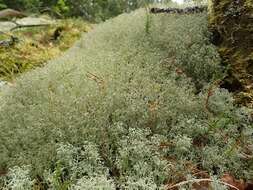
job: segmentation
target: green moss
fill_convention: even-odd
[[[36,67],[44,66],[46,62],[60,55],[74,44],[76,40],[80,38],[82,33],[90,30],[90,25],[80,20],[70,19],[59,21],[57,25],[48,27],[41,30],[41,28],[30,28],[26,29],[18,30],[10,34],[18,37],[21,41],[13,46],[5,48],[0,48],[0,79],[11,80],[21,73],[25,72]],[[56,40],[52,40],[55,30],[59,27],[63,28],[60,38]],[[5,35],[1,35],[0,39],[5,40],[9,37]]]
[[[223,60],[223,63],[230,66],[229,73],[226,80],[234,79],[241,84],[242,88],[235,91],[240,92],[253,94],[253,87],[249,87],[253,82],[253,76],[249,72],[249,67],[252,63],[253,41],[253,24],[251,21],[250,17],[252,17],[253,11],[253,4],[251,0],[234,1],[226,0],[221,1],[217,0],[210,0],[209,7],[209,21],[210,27],[213,31],[217,31],[221,37],[221,43],[219,43],[219,52]],[[248,99],[250,100],[246,104],[253,108],[253,99]],[[242,97],[235,94],[236,98],[240,99]]]

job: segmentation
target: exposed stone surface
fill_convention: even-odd
[[[44,25],[50,24],[54,24],[54,21],[42,18],[28,17],[24,18],[23,18],[16,21],[17,24],[22,25],[41,25],[46,24]]]
[[[7,22],[9,21],[0,22],[0,31],[5,32],[7,32],[14,28],[19,26],[30,25],[35,25],[33,26],[40,25],[50,25],[55,23],[55,21],[43,18],[30,17],[26,17],[26,18],[19,19],[14,22]]]
[[[0,22],[0,31],[4,32],[8,32],[9,31],[17,25],[15,23],[6,21],[7,22]]]

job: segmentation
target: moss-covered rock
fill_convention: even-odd
[[[43,66],[50,60],[55,58],[60,55],[73,45],[81,36],[85,32],[91,30],[91,24],[90,24],[78,19],[66,19],[64,20],[58,20],[54,25],[42,28],[38,27],[32,28],[24,28],[11,32],[0,34],[0,41],[8,42],[12,42],[9,36],[14,36],[21,40],[16,43],[9,43],[5,46],[0,46],[0,79],[9,81],[13,81],[20,74],[35,68]],[[39,19],[28,18],[17,21],[21,24],[31,24],[45,20],[46,19]],[[1,26],[1,21],[0,24],[0,29],[2,29]]]
[[[223,60],[224,65],[228,65],[228,75],[223,82],[222,87],[224,87],[235,93],[235,96],[239,103],[253,107],[253,4],[252,0],[210,0],[209,5],[209,19],[210,27],[214,35],[214,39],[213,40],[214,44],[219,46],[219,51]]]

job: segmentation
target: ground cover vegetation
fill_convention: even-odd
[[[210,43],[208,30],[207,13],[183,15],[171,14],[150,15],[142,9],[129,14],[124,14],[98,25],[63,56],[51,62],[44,67],[25,74],[17,79],[14,87],[5,87],[0,98],[0,172],[2,189],[52,189],[61,190],[102,189],[111,190],[115,189],[144,190],[167,189],[175,183],[196,178],[213,178],[209,188],[220,190],[228,188],[217,180],[226,173],[240,179],[251,180],[253,175],[252,150],[252,135],[253,131],[252,120],[247,109],[234,105],[232,95],[225,90],[217,88],[215,84],[223,75],[225,68],[220,67],[220,59],[215,46]],[[181,189],[191,189],[197,185],[191,183],[180,186]]]
[[[83,33],[88,32],[91,28],[91,24],[79,19],[66,19],[55,21],[55,24],[43,27],[24,28],[20,29],[10,32],[0,34],[0,40],[5,41],[13,37],[17,38],[17,42],[9,45],[0,47],[0,78],[7,81],[12,82],[19,74],[27,71],[36,67],[41,67],[45,65],[47,61],[55,58],[60,55],[73,45],[80,38]]]

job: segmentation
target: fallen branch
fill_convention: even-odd
[[[52,25],[50,24],[41,24],[27,25],[22,25],[16,24],[18,25],[14,27],[9,30],[11,31],[22,28],[39,27],[44,27]]]
[[[199,13],[207,11],[207,7],[205,6],[195,6],[193,7],[187,7],[183,9],[175,8],[152,8],[150,9],[150,13],[155,14],[163,13],[174,14],[174,13],[181,14],[190,14]]]
[[[215,181],[223,185],[227,186],[234,189],[239,190],[238,188],[232,185],[222,181],[217,180],[213,181],[215,180],[209,179],[194,179],[190,180],[184,181],[168,187],[167,190],[182,186],[183,185],[190,184],[188,183],[193,183],[208,182],[215,182]]]
[[[96,82],[101,89],[104,89],[105,87],[105,83],[104,79],[96,75],[89,72],[87,72],[86,76],[90,79]]]

